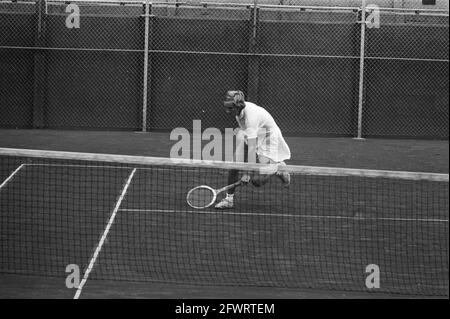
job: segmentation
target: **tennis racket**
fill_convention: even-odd
[[[212,187],[205,185],[198,186],[194,188],[189,191],[186,198],[188,204],[193,208],[198,209],[202,209],[212,206],[216,200],[217,195],[232,188],[245,184],[245,181],[241,180],[232,184],[219,189],[213,189]]]

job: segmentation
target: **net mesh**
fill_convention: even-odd
[[[202,210],[193,209],[186,203],[186,194],[194,187],[205,184],[217,188],[227,185],[228,165],[175,164],[163,159],[51,152],[0,150],[0,273],[64,277],[67,264],[77,264],[84,273],[103,234],[105,241],[93,265],[89,280],[123,280],[215,285],[288,287],[307,287],[340,290],[366,291],[366,266],[374,264],[380,268],[380,288],[371,291],[420,295],[448,295],[448,175],[299,167],[287,166],[292,178],[291,187],[284,189],[276,177],[263,187],[242,186],[236,190],[233,209],[221,211],[210,208]]]

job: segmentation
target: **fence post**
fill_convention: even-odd
[[[45,99],[46,89],[47,72],[46,59],[46,53],[41,49],[37,49],[34,54],[33,83],[33,128],[44,128],[44,110],[46,98]],[[37,13],[37,26],[35,41],[35,47],[39,48],[46,47],[46,41],[45,39],[46,35],[45,6],[46,4],[44,0],[40,0],[36,3],[38,4]]]
[[[359,86],[358,109],[358,131],[356,139],[362,139],[362,118],[363,114],[364,92],[364,73],[365,51],[366,15],[366,0],[362,0],[361,15],[361,22],[360,20],[361,28],[361,33],[360,56],[359,80]]]
[[[247,90],[248,88],[247,96],[248,94],[247,100],[248,100],[254,103],[258,103],[258,96],[259,74],[259,61],[258,56],[254,55],[257,51],[257,30],[259,19],[259,7],[257,7],[257,2],[255,1],[252,12],[252,32],[250,38],[249,49],[250,57],[249,55],[248,75]]]
[[[144,55],[143,90],[143,94],[142,117],[142,132],[147,132],[147,111],[148,89],[148,74],[149,56],[148,58],[149,50],[149,29],[150,9],[150,5],[149,0],[146,0],[144,7],[145,28],[144,37],[145,37],[144,42]]]

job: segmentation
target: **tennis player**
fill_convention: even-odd
[[[243,92],[239,91],[227,91],[224,103],[225,111],[229,114],[235,116],[239,126],[236,136],[236,150],[234,156],[234,161],[248,161],[248,156],[254,153],[256,162],[264,164],[277,164],[277,166],[285,166],[284,161],[290,159],[291,155],[290,149],[285,141],[279,128],[271,115],[263,108],[253,103],[245,101]],[[251,177],[245,173],[242,180],[258,187],[263,185],[268,182],[271,176],[276,175],[280,178],[286,188],[290,183],[290,176],[288,172],[278,170],[271,174],[264,174],[259,176]],[[221,209],[234,208],[234,195],[235,189],[231,188],[227,193],[226,197],[216,204],[214,208]],[[229,186],[239,180],[239,170],[230,170],[228,177]]]

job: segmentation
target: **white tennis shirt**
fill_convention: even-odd
[[[240,128],[244,132],[246,139],[257,138],[257,151],[258,156],[264,156],[276,162],[281,162],[290,159],[291,155],[289,147],[283,137],[280,129],[273,118],[267,110],[251,102],[245,102],[245,107],[236,118]]]

